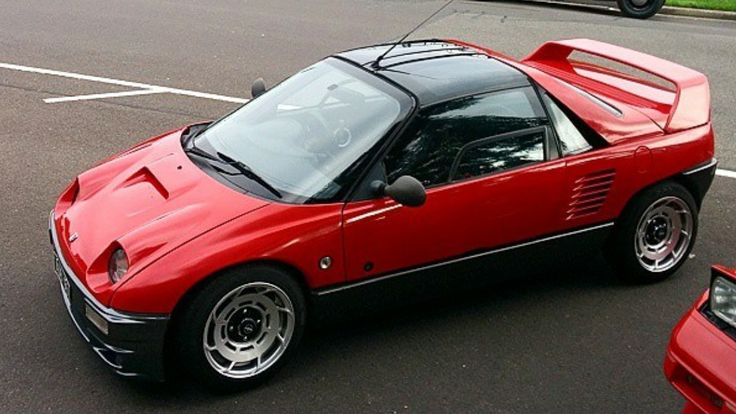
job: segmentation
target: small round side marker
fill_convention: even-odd
[[[320,269],[325,270],[331,267],[332,263],[332,258],[329,256],[324,256],[326,257],[322,257],[319,261],[319,267]]]

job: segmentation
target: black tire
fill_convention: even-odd
[[[663,6],[666,0],[648,0],[644,3],[636,2],[632,0],[617,0],[618,5],[623,15],[627,17],[642,19],[646,19],[655,15]]]
[[[195,381],[217,392],[232,392],[254,387],[271,377],[294,353],[303,335],[306,322],[306,305],[302,288],[292,275],[275,267],[257,264],[239,267],[224,272],[207,283],[186,305],[176,322],[173,342],[169,350],[176,353],[177,358],[173,363]],[[252,337],[238,337],[239,343],[250,343],[259,336],[273,335],[274,331],[259,322],[279,320],[280,324],[287,325],[287,321],[293,321],[293,328],[283,350],[278,353],[274,352],[272,362],[262,370],[246,377],[232,377],[217,371],[213,365],[224,360],[226,366],[230,361],[217,351],[205,351],[205,338],[212,338],[214,334],[205,334],[205,328],[210,332],[226,332],[226,337],[230,338],[231,322],[239,313],[243,323],[258,321],[261,330],[251,328]],[[287,317],[288,312],[278,311],[276,318],[266,316],[265,309],[261,314],[262,318],[244,316],[249,312],[257,314],[259,308],[254,305],[248,309],[235,311],[226,320],[227,324],[218,330],[217,325],[207,324],[215,307],[222,309],[237,302],[246,301],[242,295],[250,293],[258,295],[258,289],[270,296],[276,306],[279,303],[285,308],[284,302],[279,302],[282,293],[286,295],[293,309],[293,318]],[[224,299],[242,287],[250,287],[235,296],[237,300],[228,301]],[[274,348],[279,340],[272,338]],[[278,289],[269,292],[270,286],[274,286]],[[244,370],[232,375],[244,375]],[[239,326],[236,320],[233,325]]]
[[[605,251],[607,259],[620,278],[626,281],[634,283],[652,283],[661,281],[674,274],[688,258],[696,239],[698,227],[698,208],[696,202],[690,192],[680,184],[670,181],[665,181],[649,188],[636,195],[629,203],[622,214],[617,220]],[[679,233],[678,238],[681,248],[675,250],[681,252],[676,259],[674,254],[669,262],[662,266],[661,270],[653,271],[645,265],[655,266],[648,263],[648,258],[639,258],[637,243],[641,240],[637,231],[640,223],[648,229],[657,229],[654,222],[650,228],[643,220],[652,207],[669,200],[676,205],[680,202],[689,209],[691,221],[688,242],[683,241],[686,237]],[[664,237],[663,242],[669,237],[655,231],[646,231],[641,234],[651,234],[655,241],[661,241],[655,236]],[[682,222],[686,215],[680,215]],[[665,234],[675,233],[664,231]]]

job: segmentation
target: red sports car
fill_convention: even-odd
[[[712,270],[711,286],[695,304],[674,329],[667,352],[664,368],[666,376],[676,389],[684,395],[688,401],[684,413],[736,413],[736,269],[730,269],[720,266],[714,266]]]
[[[60,197],[50,217],[50,234],[64,300],[74,323],[98,355],[121,375],[163,379],[165,360],[178,361],[198,380],[217,387],[235,388],[260,382],[294,353],[310,313],[322,306],[339,313],[347,306],[375,306],[379,301],[405,298],[512,277],[601,247],[620,274],[636,282],[656,282],[674,273],[687,257],[696,237],[699,207],[716,171],[708,82],[704,75],[679,65],[627,49],[590,40],[550,41],[521,61],[479,46],[452,40],[429,40],[360,48],[333,55],[305,69],[266,92],[262,82],[254,83],[254,99],[218,121],[190,126],[149,139],[77,176]],[[648,73],[652,79],[576,58],[587,54]]]

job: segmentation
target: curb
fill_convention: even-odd
[[[736,21],[736,12],[700,9],[669,6],[665,5],[658,14],[663,15],[671,15],[692,17],[725,20],[732,20]],[[533,2],[552,5],[559,5],[569,7],[579,7],[592,8],[604,11],[614,11],[618,12],[618,7],[613,0],[608,1],[602,0],[529,0]]]
[[[664,14],[686,16],[704,18],[727,20],[736,20],[736,12],[700,9],[667,6],[665,5],[660,12],[660,14]]]

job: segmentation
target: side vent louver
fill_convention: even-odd
[[[575,219],[596,213],[602,208],[613,184],[615,176],[615,170],[611,169],[588,174],[578,179],[574,182],[571,196],[566,215],[567,220]]]

